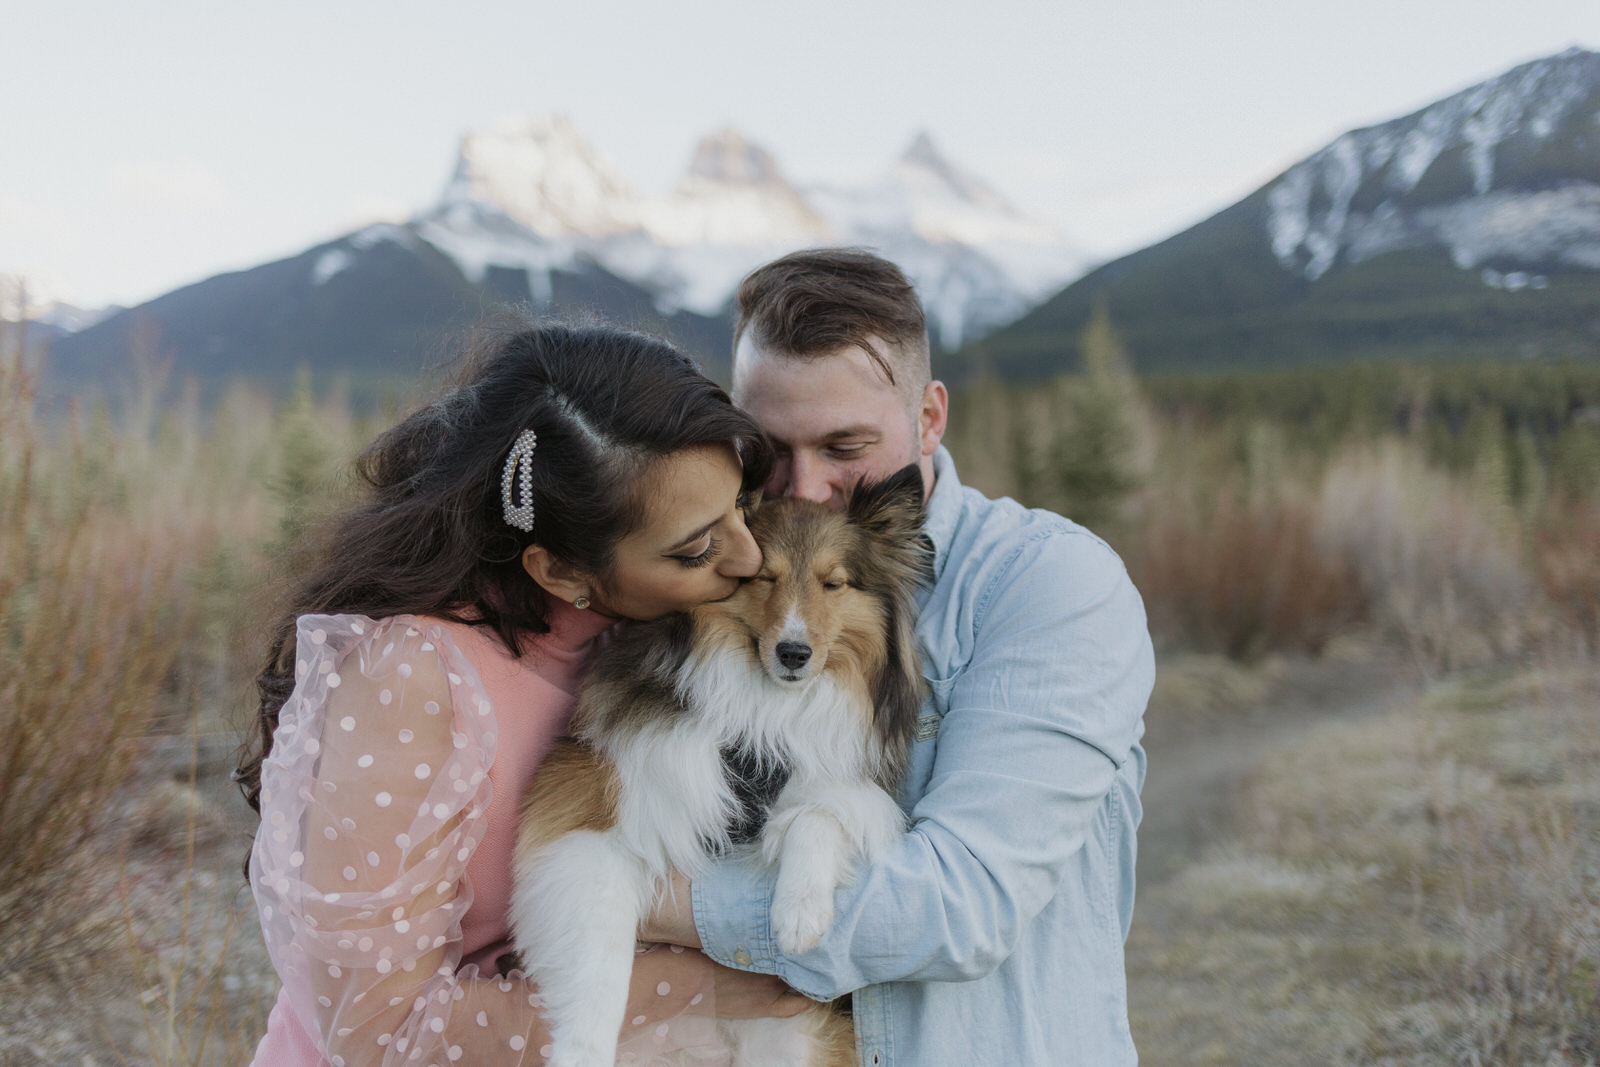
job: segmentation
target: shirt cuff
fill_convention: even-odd
[[[738,860],[722,860],[691,882],[691,900],[694,923],[705,953],[720,964],[743,970],[776,975],[780,971],[770,924],[773,885],[763,870]]]

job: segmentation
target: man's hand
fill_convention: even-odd
[[[690,880],[679,873],[673,872],[663,900],[656,910],[645,918],[638,931],[639,941],[674,944],[697,949],[703,948],[694,922]]]

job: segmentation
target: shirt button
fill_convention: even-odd
[[[741,948],[736,951],[733,956],[734,963],[740,967],[748,967],[753,963],[752,958],[748,952]]]

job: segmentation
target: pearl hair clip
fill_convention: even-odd
[[[532,460],[538,437],[533,430],[528,429],[521,432],[510,450],[502,476],[502,499],[505,523],[526,532],[534,530],[534,510],[532,496]],[[514,500],[514,488],[520,502]]]

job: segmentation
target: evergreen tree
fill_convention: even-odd
[[[1128,496],[1139,486],[1133,454],[1139,405],[1138,388],[1129,367],[1129,361],[1103,301],[1097,304],[1080,340],[1082,374],[1067,383],[1063,418],[1050,449],[1050,463],[1066,516],[1093,529],[1114,525]]]
[[[293,390],[277,420],[276,435],[280,444],[279,467],[271,483],[272,493],[280,507],[277,542],[270,547],[273,553],[280,556],[294,552],[301,535],[325,503],[333,458],[333,450],[320,428],[308,370],[302,368],[297,374]]]

